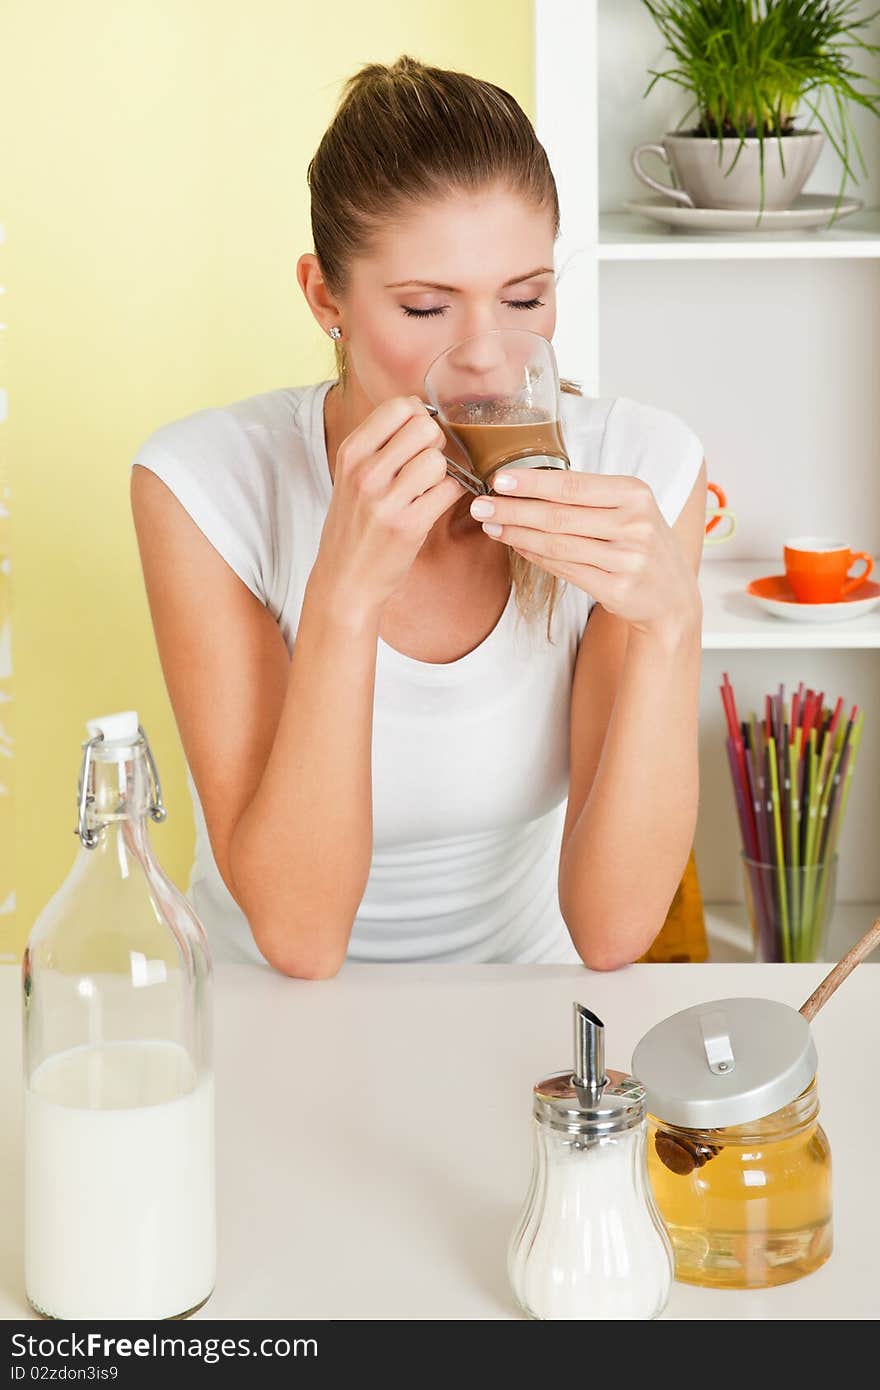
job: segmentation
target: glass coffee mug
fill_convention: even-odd
[[[707,509],[706,534],[705,545],[717,544],[731,539],[736,529],[736,514],[727,508],[726,501],[726,495],[720,485],[708,481],[707,490],[715,495],[718,505]],[[726,530],[718,534],[712,534],[721,521],[726,517],[728,525]]]
[[[571,467],[561,432],[559,376],[555,356],[550,341],[528,330],[502,329],[473,336],[450,347],[433,361],[424,380],[429,409],[444,430],[449,447],[448,472],[470,491],[479,495],[491,492],[493,479],[500,470],[511,467],[566,468]]]

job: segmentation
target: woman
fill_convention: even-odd
[[[696,815],[701,606],[697,575],[704,531],[706,474],[698,439],[675,415],[630,401],[565,396],[562,423],[573,471],[510,470],[511,494],[475,500],[447,473],[442,432],[423,405],[425,369],[445,347],[490,328],[525,327],[549,339],[555,326],[553,258],[559,211],[551,168],[528,120],[510,95],[485,82],[402,58],[390,68],[371,64],[353,78],[309,168],[315,253],[300,257],[297,278],[317,323],[336,341],[338,380],[274,391],[166,424],[147,440],[132,465],[132,507],[160,658],[188,764],[198,832],[190,891],[218,959],[261,960],[294,977],[331,977],[344,961],[577,962],[607,970],[638,958],[660,929],[689,855]]]

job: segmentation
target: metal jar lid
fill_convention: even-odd
[[[648,1111],[662,1121],[685,1128],[719,1129],[763,1118],[791,1103],[806,1089],[816,1074],[818,1058],[808,1022],[796,1009],[777,1001],[757,998],[740,997],[706,1002],[676,1013],[655,1026],[639,1042],[633,1054],[632,1068],[646,1088]]]
[[[570,1071],[553,1074],[535,1085],[533,1095],[533,1115],[541,1123],[559,1132],[599,1135],[619,1133],[634,1128],[642,1122],[646,1113],[646,1089],[636,1080],[625,1073],[612,1070],[606,1072],[607,1082],[595,1100],[579,1086]]]

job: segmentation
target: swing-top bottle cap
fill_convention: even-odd
[[[98,746],[98,758],[103,761],[124,760],[125,752],[140,740],[139,720],[137,712],[131,710],[92,719],[86,722],[89,739],[94,739],[103,733],[103,741]]]
[[[118,791],[130,809],[134,803],[143,803],[143,809],[156,822],[164,821],[166,815],[158,772],[146,733],[142,728],[136,711],[130,710],[85,721],[89,737],[82,745],[83,753],[77,791],[78,817],[75,831],[86,848],[93,849],[100,843],[100,831],[108,821],[108,809],[104,806],[97,807],[94,770],[97,764],[118,766]],[[114,819],[125,818],[116,805],[113,814]]]
[[[126,711],[121,713],[112,714],[87,721],[87,729],[91,739],[103,733],[105,742],[121,740],[133,741],[137,739],[139,731],[139,719],[136,711]]]

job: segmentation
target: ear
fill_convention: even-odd
[[[313,315],[325,333],[334,325],[340,326],[340,309],[327,285],[317,256],[311,252],[301,255],[297,263],[297,280]]]

